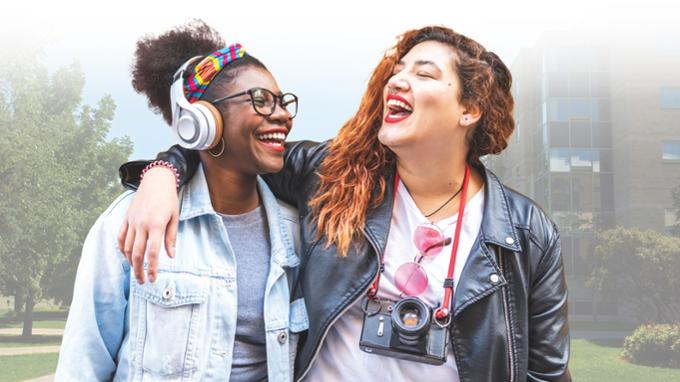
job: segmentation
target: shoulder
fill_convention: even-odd
[[[302,164],[306,164],[309,167],[316,168],[327,154],[329,141],[319,142],[304,140],[306,141],[289,142],[291,143],[286,144],[286,150],[285,155],[287,161],[294,161]]]
[[[559,239],[559,233],[557,227],[544,210],[533,200],[527,196],[502,183],[498,179],[492,172],[487,170],[489,178],[498,184],[503,198],[507,204],[513,226],[517,231],[529,236],[526,238],[542,250],[546,250],[553,245],[555,241]]]
[[[544,210],[535,201],[523,194],[511,188],[504,185],[513,222],[516,228],[527,232],[534,243],[545,250],[555,242],[559,237],[559,232],[557,227]]]
[[[105,231],[113,232],[117,235],[119,229],[124,220],[131,203],[132,203],[133,197],[135,193],[134,191],[126,191],[115,199],[99,217],[92,228]]]

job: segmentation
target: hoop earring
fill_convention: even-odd
[[[225,142],[223,137],[222,136],[220,141],[221,145],[221,151],[220,149],[219,153],[213,153],[212,149],[209,149],[208,151],[211,156],[217,158],[223,155],[223,154],[225,150]]]

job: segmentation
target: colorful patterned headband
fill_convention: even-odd
[[[210,83],[227,64],[245,56],[245,50],[241,44],[237,43],[214,52],[207,56],[196,65],[193,70],[193,74],[185,79],[184,91],[188,101],[192,103],[200,99]]]

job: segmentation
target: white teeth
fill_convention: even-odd
[[[263,134],[257,135],[256,138],[260,140],[271,140],[284,141],[286,137],[286,134],[279,132],[275,133],[273,133]]]
[[[396,107],[403,109],[407,111],[412,112],[412,108],[410,106],[403,102],[395,99],[390,99],[387,101],[387,105],[389,106]]]

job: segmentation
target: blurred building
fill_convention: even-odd
[[[617,226],[648,228],[666,233],[674,222],[670,189],[680,184],[680,57],[680,50],[645,40],[596,41],[589,36],[553,33],[543,36],[534,47],[522,50],[512,65],[516,128],[507,150],[499,156],[484,159],[505,183],[537,201],[557,224],[561,233],[563,258],[570,289],[570,313],[585,318],[595,315],[618,315],[616,301],[600,301],[584,284],[588,271],[581,255],[595,248],[596,231]]]

